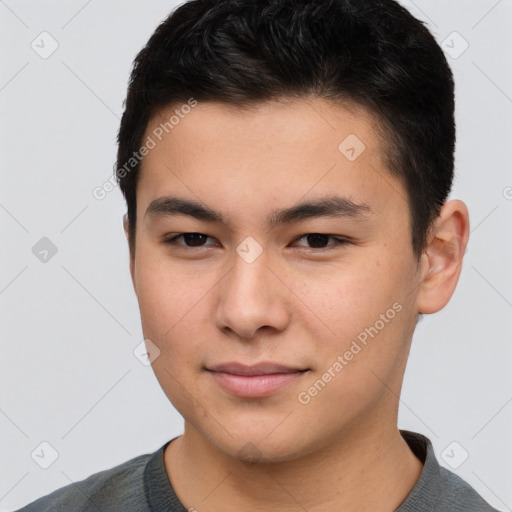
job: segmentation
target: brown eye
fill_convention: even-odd
[[[329,239],[330,238],[328,235],[316,234],[310,234],[306,236],[307,241],[312,247],[313,248],[322,248],[328,245]]]
[[[303,247],[314,249],[328,249],[333,248],[337,246],[343,245],[348,243],[348,241],[341,238],[330,235],[317,233],[309,233],[311,234],[306,234],[299,237],[298,241],[304,241],[309,245]],[[328,243],[331,239],[334,243]]]
[[[201,247],[205,246],[205,243],[210,236],[200,233],[183,233],[176,236],[164,240],[164,243],[171,244],[181,245],[187,247]],[[183,242],[179,242],[180,238]]]

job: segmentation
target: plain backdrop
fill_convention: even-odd
[[[150,453],[181,432],[184,422],[165,397],[150,367],[144,366],[132,353],[143,339],[137,303],[128,271],[128,252],[121,222],[126,205],[117,186],[100,201],[91,192],[111,177],[115,159],[117,134],[132,60],[156,27],[178,3],[170,1],[100,0],[6,0],[0,2],[0,224],[2,237],[0,275],[0,510],[10,511],[58,488],[144,453]],[[424,317],[415,334],[401,400],[399,427],[424,433],[432,440],[438,460],[468,481],[487,500],[502,511],[512,509],[512,384],[509,373],[512,360],[512,149],[511,0],[416,0],[404,2],[414,15],[425,21],[448,55],[456,80],[458,142],[456,156],[456,179],[451,197],[464,200],[470,209],[471,236],[459,285],[450,303],[442,312]]]

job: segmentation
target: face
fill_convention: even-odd
[[[290,460],[328,447],[366,429],[396,427],[396,404],[412,334],[418,312],[416,301],[419,278],[411,244],[409,211],[404,187],[386,169],[384,145],[368,112],[352,106],[349,110],[317,98],[261,104],[250,110],[238,110],[216,103],[199,103],[166,133],[160,128],[179,106],[170,107],[149,123],[146,135],[158,142],[143,159],[137,191],[136,251],[130,268],[140,308],[144,336],[161,351],[152,363],[156,376],[169,399],[185,419],[185,425],[227,455],[240,458],[252,446],[261,460]]]

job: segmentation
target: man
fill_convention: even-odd
[[[194,1],[184,4],[159,26],[135,61],[120,129],[116,174],[128,208],[123,224],[129,244],[131,277],[138,300],[149,357],[164,392],[185,420],[185,432],[152,454],[143,455],[37,500],[23,511],[270,511],[495,511],[466,482],[439,466],[427,437],[397,428],[398,402],[410,344],[419,315],[435,313],[447,304],[457,284],[469,235],[468,210],[462,201],[447,199],[453,180],[454,121],[453,77],[441,50],[426,28],[393,0],[240,0]]]

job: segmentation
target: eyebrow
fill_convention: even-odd
[[[296,223],[310,219],[322,217],[342,217],[361,220],[374,213],[368,204],[362,203],[355,203],[347,198],[338,196],[329,196],[322,198],[301,203],[288,208],[272,211],[267,220],[268,224],[272,228],[282,225]],[[221,213],[193,200],[169,196],[154,199],[148,207],[145,214],[153,218],[180,215],[189,216],[199,220],[229,225],[231,221]]]

